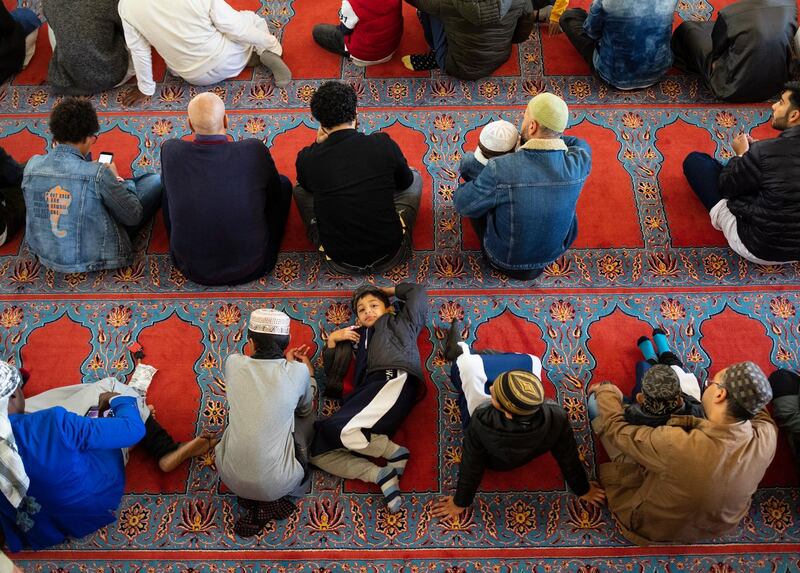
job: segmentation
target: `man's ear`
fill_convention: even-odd
[[[800,109],[795,108],[790,111],[787,118],[790,123],[795,123],[800,122]]]
[[[636,395],[636,400],[638,404],[643,404],[644,402],[644,396],[642,392],[638,392]]]
[[[228,129],[229,123],[228,117],[227,113],[226,113],[223,118],[223,125],[226,130]]]

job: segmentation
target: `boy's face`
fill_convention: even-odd
[[[358,300],[356,307],[358,322],[360,325],[368,328],[373,326],[380,317],[388,312],[386,305],[378,298],[371,294],[367,294]]]

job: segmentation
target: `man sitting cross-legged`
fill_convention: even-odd
[[[459,214],[470,217],[481,242],[483,252],[489,263],[510,277],[529,281],[543,273],[545,267],[563,254],[576,238],[578,231],[576,204],[591,167],[591,150],[587,143],[575,137],[562,135],[569,122],[568,107],[562,99],[549,92],[533,97],[526,109],[520,134],[522,144],[518,151],[490,159],[485,166],[471,153],[466,153],[459,168],[466,181],[456,190],[453,201]]]
[[[170,71],[190,83],[203,86],[213,84],[238,75],[247,67],[261,63],[271,70],[279,87],[286,87],[291,80],[291,72],[281,58],[282,48],[278,40],[270,33],[265,19],[251,11],[237,11],[223,0],[120,0],[118,7],[127,44],[131,53],[139,87],[131,91],[122,99],[123,105],[133,105],[156,92],[152,72],[151,45],[161,55]]]
[[[142,227],[147,224],[161,203],[162,184],[158,174],[146,174],[129,181],[121,178],[114,163],[103,164],[92,160],[91,151],[98,138],[99,124],[96,112],[89,100],[69,97],[55,105],[50,115],[49,128],[57,145],[46,154],[32,157],[25,166],[22,185],[27,214],[25,240],[32,251],[46,267],[65,273],[87,272],[124,267],[132,264],[134,257],[132,242]]]
[[[127,449],[139,443],[152,456],[156,458],[162,472],[172,471],[189,458],[206,453],[217,441],[209,436],[201,436],[182,444],[176,443],[156,421],[153,413],[134,389],[110,377],[96,382],[55,388],[26,400],[22,388],[27,380],[14,366],[0,360],[0,488],[5,497],[0,497],[0,524],[9,548],[14,552],[26,547],[38,549],[57,544],[69,537],[77,538],[87,535],[112,522],[124,491]]]
[[[175,264],[187,278],[203,285],[239,284],[257,279],[270,272],[275,265],[291,203],[291,181],[279,175],[266,144],[256,138],[230,142],[227,135],[228,119],[223,101],[214,93],[206,92],[193,97],[188,107],[189,127],[196,134],[193,142],[175,139],[164,142],[161,153],[164,187],[163,209],[165,226],[169,235],[171,256]]]
[[[294,196],[309,239],[324,252],[324,261],[333,272],[344,274],[380,273],[405,261],[411,254],[411,237],[422,193],[422,181],[419,173],[411,169],[397,144],[385,133],[364,134],[357,130],[357,96],[350,85],[332,80],[321,85],[310,100],[311,113],[320,124],[315,143],[301,150],[296,161],[298,184],[294,191]]]
[[[744,258],[756,264],[780,264],[800,260],[800,131],[800,82],[789,82],[785,87],[780,99],[773,104],[772,127],[782,132],[777,138],[758,141],[743,133],[734,138],[732,145],[735,155],[724,165],[706,153],[692,152],[683,163],[684,173],[691,187],[709,212],[713,227],[723,232],[732,250]]]
[[[769,381],[759,367],[751,362],[742,362],[724,369],[706,383],[701,402],[707,419],[690,416],[672,416],[665,425],[656,428],[626,422],[622,391],[609,381],[593,386],[590,390],[596,397],[599,414],[592,424],[612,461],[601,465],[598,475],[608,497],[608,504],[626,539],[641,545],[656,543],[694,543],[724,535],[732,531],[749,510],[752,497],[774,456],[777,442],[777,428],[765,409],[772,397]]]
[[[580,459],[572,428],[566,413],[557,403],[546,399],[540,377],[542,368],[540,358],[531,355],[511,353],[471,354],[468,346],[462,342],[455,347],[457,327],[455,321],[451,327],[448,343],[447,358],[453,360],[451,380],[458,393],[463,425],[465,430],[456,493],[438,502],[432,513],[438,517],[452,517],[459,514],[472,504],[485,470],[512,471],[549,451],[556,459],[572,491],[588,502],[597,505],[604,501],[606,495],[598,485],[589,481]]]

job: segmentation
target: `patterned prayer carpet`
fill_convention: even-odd
[[[594,79],[564,36],[548,37],[537,29],[492,78],[466,83],[437,73],[415,74],[403,69],[398,56],[425,48],[413,11],[406,7],[406,36],[392,63],[364,71],[316,48],[309,35],[313,23],[335,21],[338,0],[236,0],[232,5],[262,12],[282,39],[295,79],[288,89],[276,89],[263,67],[212,88],[227,102],[233,136],[264,138],[283,173],[293,178],[296,152],[312,141],[315,128],[307,107],[316,85],[331,77],[351,82],[359,94],[361,129],[388,131],[424,176],[424,195],[411,262],[369,279],[381,284],[412,279],[430,287],[430,324],[419,338],[429,389],[396,438],[413,452],[402,486],[406,503],[400,514],[387,515],[378,489],[316,473],[313,494],[301,501],[301,510],[287,522],[271,523],[259,537],[243,540],[232,532],[236,502],[216,477],[213,454],[193,462],[166,476],[151,461],[134,449],[118,521],[93,535],[41,552],[16,557],[28,571],[179,572],[463,571],[800,572],[800,491],[784,438],[747,517],[732,535],[696,546],[637,548],[623,540],[609,512],[582,505],[569,493],[553,459],[547,456],[514,473],[486,475],[475,505],[456,520],[432,519],[431,502],[452,490],[460,453],[460,423],[440,345],[451,317],[463,318],[465,338],[476,346],[537,353],[543,357],[547,390],[569,413],[586,466],[591,472],[602,456],[590,432],[586,415],[586,387],[595,380],[613,379],[625,389],[632,388],[637,337],[660,325],[700,379],[734,360],[753,359],[765,369],[800,366],[800,265],[755,266],[732,254],[683,179],[680,163],[695,148],[729,158],[729,137],[744,129],[761,138],[773,137],[767,104],[735,106],[718,103],[696,79],[673,72],[651,89],[619,93]],[[293,316],[293,341],[311,343],[318,361],[325,333],[352,322],[348,293],[362,280],[326,273],[306,238],[294,206],[278,264],[271,275],[239,288],[203,288],[188,281],[171,265],[161,216],[139,241],[137,264],[117,271],[62,275],[42,267],[18,239],[0,249],[0,356],[32,370],[28,392],[109,376],[128,377],[134,365],[126,346],[137,340],[147,350],[146,362],[160,368],[148,394],[164,426],[180,440],[225,427],[226,407],[221,365],[227,355],[244,347],[243,329],[250,309],[269,304]],[[561,95],[571,105],[571,133],[588,139],[594,150],[594,168],[579,202],[580,233],[575,245],[534,283],[509,280],[483,263],[473,231],[453,210],[460,154],[475,147],[480,126],[500,117],[519,124],[527,99],[544,89]],[[134,111],[121,108],[118,89],[94,97],[103,131],[95,150],[111,150],[125,176],[158,170],[160,144],[168,138],[189,137],[184,108],[199,90],[168,74],[157,59],[158,91],[153,99]],[[44,83],[50,50],[43,31],[32,66],[0,89],[0,144],[20,161],[50,148],[47,115],[57,99]],[[727,0],[681,0],[677,19],[710,19]],[[319,406],[323,415],[337,406],[327,400]]]

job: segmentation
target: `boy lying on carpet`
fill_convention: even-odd
[[[352,391],[344,393],[342,408],[329,417],[317,422],[311,460],[314,465],[336,476],[379,484],[390,512],[399,512],[402,502],[399,492],[399,478],[403,473],[410,454],[407,449],[391,441],[390,437],[409,414],[424,386],[417,336],[427,320],[427,297],[424,287],[411,283],[402,283],[393,288],[381,288],[371,285],[360,286],[353,295],[352,306],[357,316],[357,325],[332,332],[328,337],[323,359],[329,386],[340,387],[354,356],[355,362]],[[405,303],[398,311],[389,302],[392,295]],[[386,459],[386,467],[380,467],[363,456]]]
[[[451,381],[459,394],[459,403],[462,413],[462,423],[465,429],[456,493],[441,500],[434,507],[433,516],[444,518],[457,516],[472,504],[485,470],[509,471],[519,468],[548,451],[554,456],[571,490],[583,500],[598,506],[605,500],[605,494],[598,484],[589,481],[580,459],[572,428],[565,411],[556,403],[546,399],[540,377],[542,368],[540,359],[533,355],[510,353],[471,354],[468,345],[457,341],[457,323],[453,322],[449,333],[446,357],[453,361]]]
[[[283,312],[273,309],[261,308],[251,312],[248,327],[248,338],[253,355],[233,354],[227,358],[224,370],[229,411],[227,428],[216,450],[216,462],[222,480],[238,497],[239,505],[246,510],[234,526],[235,533],[243,537],[256,535],[273,519],[286,519],[297,509],[292,498],[307,494],[309,484],[308,447],[313,436],[316,386],[313,367],[308,356],[308,347],[304,345],[286,351],[290,338],[290,317]]]
[[[628,423],[656,427],[665,425],[673,415],[686,415],[704,418],[705,414],[701,402],[701,388],[696,376],[683,370],[683,363],[671,350],[664,330],[656,327],[653,331],[654,348],[650,339],[643,335],[636,343],[646,360],[636,363],[636,382],[629,403],[625,405],[625,419]],[[597,404],[596,397],[593,393],[588,400],[588,413],[591,421],[597,417]]]
[[[140,442],[147,452],[157,458],[163,472],[174,470],[185,460],[206,452],[215,444],[211,437],[202,436],[178,445],[155,420],[151,410],[135,390],[110,377],[90,384],[80,384],[57,388],[41,393],[26,401],[22,388],[27,380],[16,367],[0,360],[0,491],[0,522],[10,551],[18,551],[24,547],[39,549],[57,544],[69,537],[79,538],[113,522],[124,490],[127,449]],[[86,416],[90,411],[98,414],[97,418]]]

